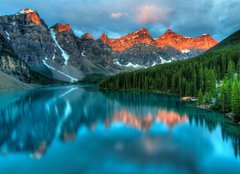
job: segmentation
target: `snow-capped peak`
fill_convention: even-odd
[[[205,34],[200,35],[202,36],[206,36],[204,37],[211,36],[209,34],[205,33]]]
[[[29,8],[26,8],[21,10],[17,13],[20,14],[25,14],[35,12],[35,11]]]

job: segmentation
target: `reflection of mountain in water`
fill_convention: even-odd
[[[134,113],[143,113],[148,116],[149,111],[148,109],[156,113],[160,107],[160,112],[168,112],[167,115],[169,120],[166,124],[170,126],[170,120],[175,120],[175,119],[180,118],[184,120],[187,119],[191,125],[195,125],[201,127],[206,127],[211,133],[219,127],[221,128],[222,137],[223,141],[231,141],[235,152],[235,156],[240,156],[240,134],[238,125],[233,125],[231,121],[220,114],[214,112],[210,112],[198,109],[191,106],[186,106],[186,104],[179,102],[179,99],[171,96],[164,96],[160,94],[147,93],[141,92],[104,92],[104,95],[108,97],[112,101],[118,102],[119,103],[130,111]],[[176,112],[179,116],[172,116],[172,119],[170,119],[171,115],[175,115]],[[164,117],[160,119],[164,122]]]
[[[106,125],[112,124],[112,123],[116,122],[120,122],[130,126],[134,128],[136,128],[140,130],[146,131],[150,129],[153,122],[162,122],[170,127],[173,127],[178,124],[184,122],[188,120],[188,118],[186,114],[183,116],[179,115],[178,113],[174,112],[173,111],[169,112],[165,110],[160,110],[154,115],[149,114],[142,117],[140,117],[129,112],[125,110],[121,110],[123,111],[116,112],[111,118],[106,121]]]
[[[147,131],[154,122],[161,122],[167,125],[171,128],[180,123],[187,121],[191,124],[195,124],[201,126],[206,126],[211,132],[220,125],[222,129],[222,135],[224,140],[232,140],[236,154],[239,154],[240,141],[239,140],[239,134],[235,133],[233,127],[226,127],[226,123],[224,117],[218,117],[213,113],[208,113],[184,106],[178,103],[175,98],[169,97],[165,97],[148,93],[100,93],[93,87],[75,88],[77,87],[67,87],[65,88],[51,88],[32,91],[18,95],[3,107],[0,107],[0,148],[3,153],[31,153],[33,157],[41,157],[45,152],[55,138],[65,141],[74,140],[80,127],[86,127],[91,131],[95,130],[96,125],[100,123],[104,124],[106,128],[115,123],[120,122],[143,131]]]

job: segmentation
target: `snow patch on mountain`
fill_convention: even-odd
[[[69,55],[62,49],[57,40],[56,35],[56,34],[53,29],[50,30],[51,34],[51,35],[55,43],[62,53],[62,57],[63,57],[65,61],[64,63],[66,66],[69,59]]]
[[[190,50],[181,50],[182,53],[185,54],[190,52]]]
[[[17,14],[25,14],[34,12],[35,11],[29,8],[27,8],[25,9],[20,10]]]
[[[126,65],[124,66],[126,67],[139,68],[145,68],[147,67],[136,64],[133,64],[130,62]]]
[[[79,80],[75,78],[70,76],[71,75],[68,75],[63,72],[59,70],[57,70],[46,62],[47,59],[48,58],[45,58],[46,60],[42,60],[43,64],[50,69],[54,71],[56,71],[61,74],[69,78],[72,83],[73,83],[78,81]]]
[[[85,55],[85,51],[84,50],[81,54],[83,58],[84,57],[87,55]]]
[[[147,67],[136,64],[133,64],[130,62],[126,65],[121,64],[118,60],[115,60],[114,63],[116,65],[130,68],[137,68],[135,69],[143,68],[147,68]]]
[[[152,65],[152,67],[158,65],[157,61],[156,63],[155,61]]]
[[[160,56],[159,59],[160,57],[161,63],[162,64],[167,63],[171,63],[172,61],[173,60],[168,60],[168,61],[164,59]]]
[[[5,32],[7,36],[7,39],[10,40],[11,40],[9,33],[6,31]]]

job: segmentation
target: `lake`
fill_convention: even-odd
[[[155,94],[139,92],[101,92],[94,86],[84,85],[80,86],[50,87],[26,91],[8,92],[0,93],[0,174],[7,174],[80,174],[94,174],[98,173],[111,174],[125,173],[129,174],[136,173],[140,174],[159,173],[199,174],[228,173],[240,174],[240,128],[222,115],[218,113],[197,109],[188,104],[179,103],[177,98]]]

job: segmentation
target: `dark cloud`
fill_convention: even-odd
[[[58,22],[71,24],[76,34],[80,35],[86,32],[92,33],[95,38],[99,37],[103,32],[112,37],[117,37],[128,33],[137,30],[142,27],[148,28],[153,37],[157,37],[163,33],[168,27],[179,33],[189,36],[195,37],[201,34],[206,33],[213,35],[216,39],[221,40],[240,28],[240,17],[239,13],[240,5],[240,0],[167,0],[87,0],[33,0],[29,1],[9,0],[1,0],[0,14],[11,14],[17,12],[19,9],[28,7],[38,11],[42,18],[46,21],[49,26],[53,25]]]

